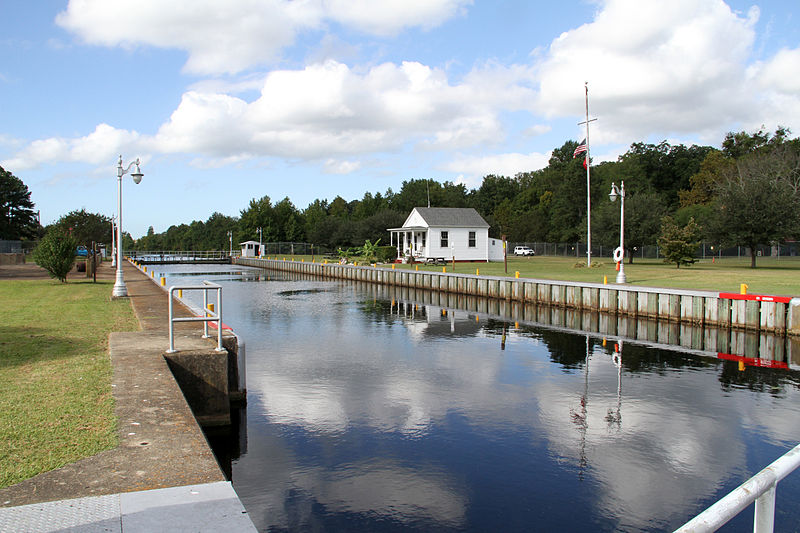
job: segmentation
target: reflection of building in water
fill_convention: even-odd
[[[736,360],[746,367],[764,367],[800,370],[800,340],[767,333],[720,328],[641,318],[562,307],[521,303],[516,301],[468,296],[456,293],[361,283],[358,288],[381,298],[394,299],[419,307],[437,307],[484,318],[584,335],[588,334],[596,338],[611,336],[642,346],[681,352],[716,359]]]
[[[463,311],[442,308],[437,306],[391,300],[391,307],[392,313],[405,319],[405,324],[414,339],[442,336],[450,337],[454,335],[465,336],[472,336],[478,333],[482,328],[479,318],[476,314]]]

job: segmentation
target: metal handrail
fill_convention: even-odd
[[[774,528],[774,519],[776,492],[777,483],[800,466],[800,443],[798,445],[765,468],[693,519],[674,532],[676,533],[693,532],[711,532],[717,530],[755,501],[755,510],[753,532],[758,533],[771,533]]]
[[[208,331],[208,322],[217,322],[217,346],[214,351],[221,352],[227,351],[222,347],[222,286],[208,281],[203,281],[203,285],[178,285],[170,286],[168,290],[169,296],[169,348],[166,353],[176,353],[174,346],[174,322],[195,322],[200,321],[204,322],[204,333],[203,338],[209,338]],[[173,305],[174,301],[173,294],[174,290],[199,290],[203,291],[203,316],[187,317],[173,317]],[[208,302],[208,291],[216,289],[217,295],[216,306],[213,311],[209,309]]]

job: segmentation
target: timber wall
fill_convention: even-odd
[[[514,278],[375,267],[251,258],[236,258],[236,264],[323,277],[458,294],[614,314],[628,317],[777,334],[800,335],[800,298],[754,295],[742,295],[709,291],[696,291],[612,284],[583,283],[525,278]]]

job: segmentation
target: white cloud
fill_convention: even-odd
[[[399,149],[407,143],[416,144],[429,149],[460,148],[497,140],[502,136],[502,128],[497,115],[507,98],[502,90],[494,91],[493,103],[481,88],[469,83],[452,84],[443,71],[413,62],[381,64],[362,72],[334,60],[297,70],[272,71],[264,80],[260,97],[251,102],[223,94],[192,91],[185,93],[177,109],[152,140],[152,149],[167,152],[197,152],[216,156],[247,153],[252,155],[321,160]]]
[[[320,0],[298,1],[276,0],[173,0],[166,2],[155,0],[70,0],[66,10],[57,16],[56,21],[62,27],[76,34],[87,43],[105,46],[128,46],[144,45],[185,50],[189,55],[185,68],[188,72],[203,74],[235,73],[276,60],[282,48],[292,45],[299,31],[320,28],[328,21],[334,21],[366,33],[389,36],[409,27],[433,27],[459,13],[471,0],[429,0],[377,2],[366,0]]]
[[[603,3],[594,21],[564,33],[554,41],[538,66],[541,93],[538,105],[541,112],[549,116],[580,115],[584,108],[584,82],[589,80],[590,112],[600,118],[596,140],[602,142],[641,139],[654,132],[660,134],[718,131],[736,121],[758,121],[759,110],[753,105],[752,88],[746,84],[745,70],[755,37],[754,26],[760,12],[753,7],[746,18],[737,15],[721,0],[675,0],[668,2],[629,0],[609,0]]]
[[[106,124],[99,124],[92,133],[82,137],[71,139],[56,137],[33,141],[19,152],[12,158],[0,162],[0,166],[21,170],[34,168],[44,163],[63,162],[85,162],[93,164],[97,164],[111,160],[122,151],[130,152],[139,150],[138,142],[140,137],[137,132],[118,129]]]
[[[541,169],[547,165],[552,153],[543,153],[522,154],[518,153],[509,153],[484,156],[460,156],[441,167],[444,170],[460,174],[458,182],[473,187],[479,186],[483,176],[491,174],[513,177],[518,173]]]
[[[348,174],[357,170],[361,167],[361,163],[357,161],[346,161],[330,159],[325,162],[324,168],[326,173],[331,174]]]
[[[773,90],[778,93],[794,96],[800,93],[800,77],[796,73],[800,72],[800,48],[796,49],[782,49],[766,63],[758,63],[750,70],[750,75],[754,77],[761,88],[767,90]]]

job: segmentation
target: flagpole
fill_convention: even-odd
[[[588,92],[588,80],[585,84],[585,103],[586,119],[585,123],[586,127],[586,143],[585,160],[587,191],[587,266],[591,268],[591,204],[590,195],[591,191],[590,186],[590,154],[589,121]]]

